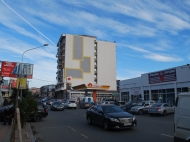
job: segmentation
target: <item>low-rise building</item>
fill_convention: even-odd
[[[188,92],[189,91],[190,83],[190,66],[188,65],[184,65],[182,66],[176,67],[149,73],[142,74],[141,77],[133,78],[120,81],[120,98],[122,101],[137,100],[154,100],[158,102],[165,102],[174,104],[176,98],[178,93],[184,92]]]

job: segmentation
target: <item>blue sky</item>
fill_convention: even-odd
[[[56,44],[61,34],[83,34],[95,36],[100,40],[116,41],[117,71],[117,79],[123,80],[138,77],[142,74],[166,69],[183,65],[190,63],[190,0],[135,0],[108,0],[104,1],[100,0],[58,0],[54,1],[42,0],[22,1],[24,0],[1,0],[0,3],[0,56],[0,60],[7,61],[21,62],[22,54],[25,50],[43,45],[43,44],[48,42],[49,46],[27,52],[24,56],[24,62],[34,64],[34,72],[33,79],[30,80],[30,87],[40,87],[44,85],[56,83],[56,78],[57,64],[56,55],[57,49]],[[109,52],[104,55],[109,54]]]

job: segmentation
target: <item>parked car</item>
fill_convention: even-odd
[[[135,113],[140,114],[140,115],[144,113],[148,113],[149,108],[154,104],[157,102],[155,101],[142,101],[140,102],[136,105],[137,106],[132,107],[130,111],[131,113]]]
[[[51,99],[46,102],[47,105],[51,105],[52,103],[56,101],[56,99]]]
[[[64,112],[64,103],[60,101],[57,101],[53,102],[50,108],[52,110],[63,110]]]
[[[137,125],[137,120],[136,122],[135,116],[122,110],[119,106],[108,104],[98,104],[100,105],[95,105],[86,110],[86,118],[88,123],[91,124],[95,123],[96,124],[103,126],[105,130],[113,129],[117,129],[132,128]]]
[[[82,97],[80,101],[79,106],[81,108],[88,108],[95,104],[93,97]]]
[[[125,106],[126,102],[124,101],[118,101],[114,102],[114,104],[120,107],[121,107]]]
[[[159,114],[164,115],[164,116],[170,113],[174,113],[174,106],[171,105],[167,103],[157,103],[153,105],[149,108],[148,114],[149,112],[150,115]]]
[[[176,99],[175,105],[174,122],[174,142],[190,142],[190,92],[184,92],[186,93],[182,93],[178,94],[177,98]]]
[[[31,115],[27,118],[27,122],[28,121],[32,120],[36,122],[42,121],[42,118],[44,118],[48,116],[48,110],[47,106],[42,103],[43,102],[38,102],[38,112],[36,113],[31,112]],[[3,119],[5,107],[2,107],[0,109],[0,121],[3,121]],[[9,106],[5,106],[10,108],[8,109],[14,110],[14,106],[13,105],[7,105]]]
[[[131,108],[137,105],[140,101],[129,101],[123,106],[121,106],[122,109],[127,112],[130,112]]]
[[[72,108],[76,109],[77,107],[77,105],[75,101],[71,100],[66,100],[64,103],[64,107],[67,108]]]

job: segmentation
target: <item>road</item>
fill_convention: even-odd
[[[165,116],[149,116],[148,114],[140,115],[135,115],[138,123],[136,127],[132,129],[122,130],[117,130],[105,131],[101,126],[95,125],[89,125],[86,120],[85,115],[86,110],[77,108],[78,109],[66,109],[63,111],[53,111],[49,110],[49,115],[45,118],[44,118],[42,122],[30,122],[33,132],[37,142],[71,142],[127,142],[125,141],[134,142],[173,142],[173,114]]]

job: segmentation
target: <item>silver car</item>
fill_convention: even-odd
[[[77,107],[77,105],[75,101],[71,100],[66,100],[64,103],[65,108],[72,108],[76,109]]]
[[[160,114],[164,116],[170,113],[174,113],[174,106],[171,105],[167,103],[157,103],[153,105],[149,108],[148,114],[149,113],[150,115],[159,114]]]
[[[136,105],[137,106],[132,107],[130,111],[131,113],[135,113],[140,114],[140,115],[144,113],[148,113],[149,108],[154,104],[157,102],[155,101],[142,101],[140,102]]]

